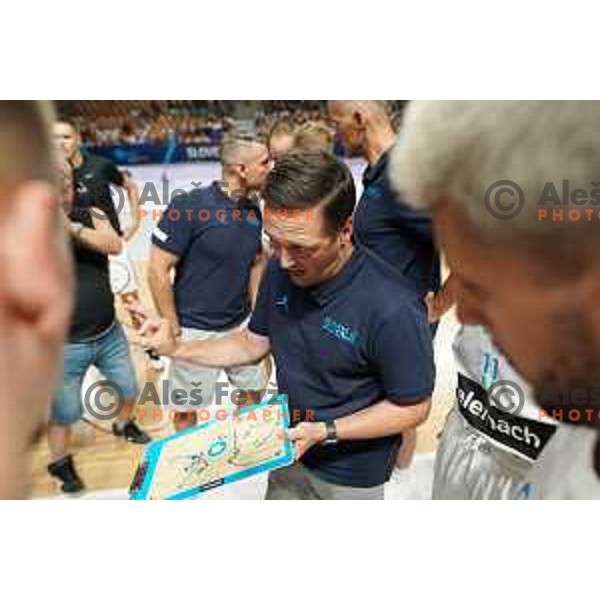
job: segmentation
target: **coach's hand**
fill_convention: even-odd
[[[128,335],[131,341],[147,349],[154,349],[158,354],[168,356],[173,354],[177,347],[177,340],[174,334],[170,321],[154,314],[148,309],[138,302],[133,301],[126,304],[126,308],[141,321],[141,326],[136,330],[129,330]]]
[[[169,321],[174,337],[177,339],[181,338],[182,334],[182,329],[179,323],[176,319],[169,320]]]
[[[431,291],[426,295],[425,300],[427,308],[429,322],[434,323],[440,320],[443,315],[452,308],[456,301],[457,289],[457,276],[450,274],[445,281],[439,290],[435,293]]]
[[[288,430],[289,439],[294,443],[296,461],[313,446],[322,442],[326,439],[327,435],[326,426],[324,422],[301,422],[295,427]]]
[[[445,308],[441,302],[438,296],[433,292],[428,292],[425,298],[429,323],[435,323],[441,319],[445,312]]]

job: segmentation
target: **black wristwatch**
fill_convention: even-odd
[[[326,445],[330,445],[338,443],[336,424],[335,426],[335,421],[325,421],[326,431],[326,437],[322,444]]]

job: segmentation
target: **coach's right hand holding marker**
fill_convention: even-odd
[[[205,366],[223,368],[253,364],[263,359],[270,351],[270,345],[268,337],[255,334],[246,328],[236,330],[221,338],[209,340],[191,340],[185,341],[177,337],[170,319],[161,318],[138,302],[132,301],[126,305],[128,310],[141,321],[141,326],[136,330],[129,329],[129,337],[132,342],[148,349],[156,350],[160,355],[167,356]]]

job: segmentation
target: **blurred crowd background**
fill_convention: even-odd
[[[99,149],[121,164],[133,164],[143,162],[153,162],[145,159],[155,154],[148,151],[150,146],[171,147],[171,162],[199,159],[212,159],[221,141],[223,134],[234,127],[253,129],[266,134],[275,122],[284,120],[295,126],[308,122],[322,122],[327,124],[326,101],[322,100],[209,101],[201,100],[129,100],[119,101],[93,100],[85,101],[57,101],[57,107],[61,117],[69,119],[80,131],[83,144],[92,151]],[[404,101],[389,101],[390,111],[396,115],[400,114]],[[147,153],[133,152],[133,147],[146,149]],[[196,151],[192,148],[186,152],[186,146],[196,146]],[[181,147],[182,151],[176,152],[174,147]]]

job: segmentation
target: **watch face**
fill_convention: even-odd
[[[337,441],[337,433],[335,424],[332,420],[326,423],[327,437],[325,441],[326,444],[335,444]]]

